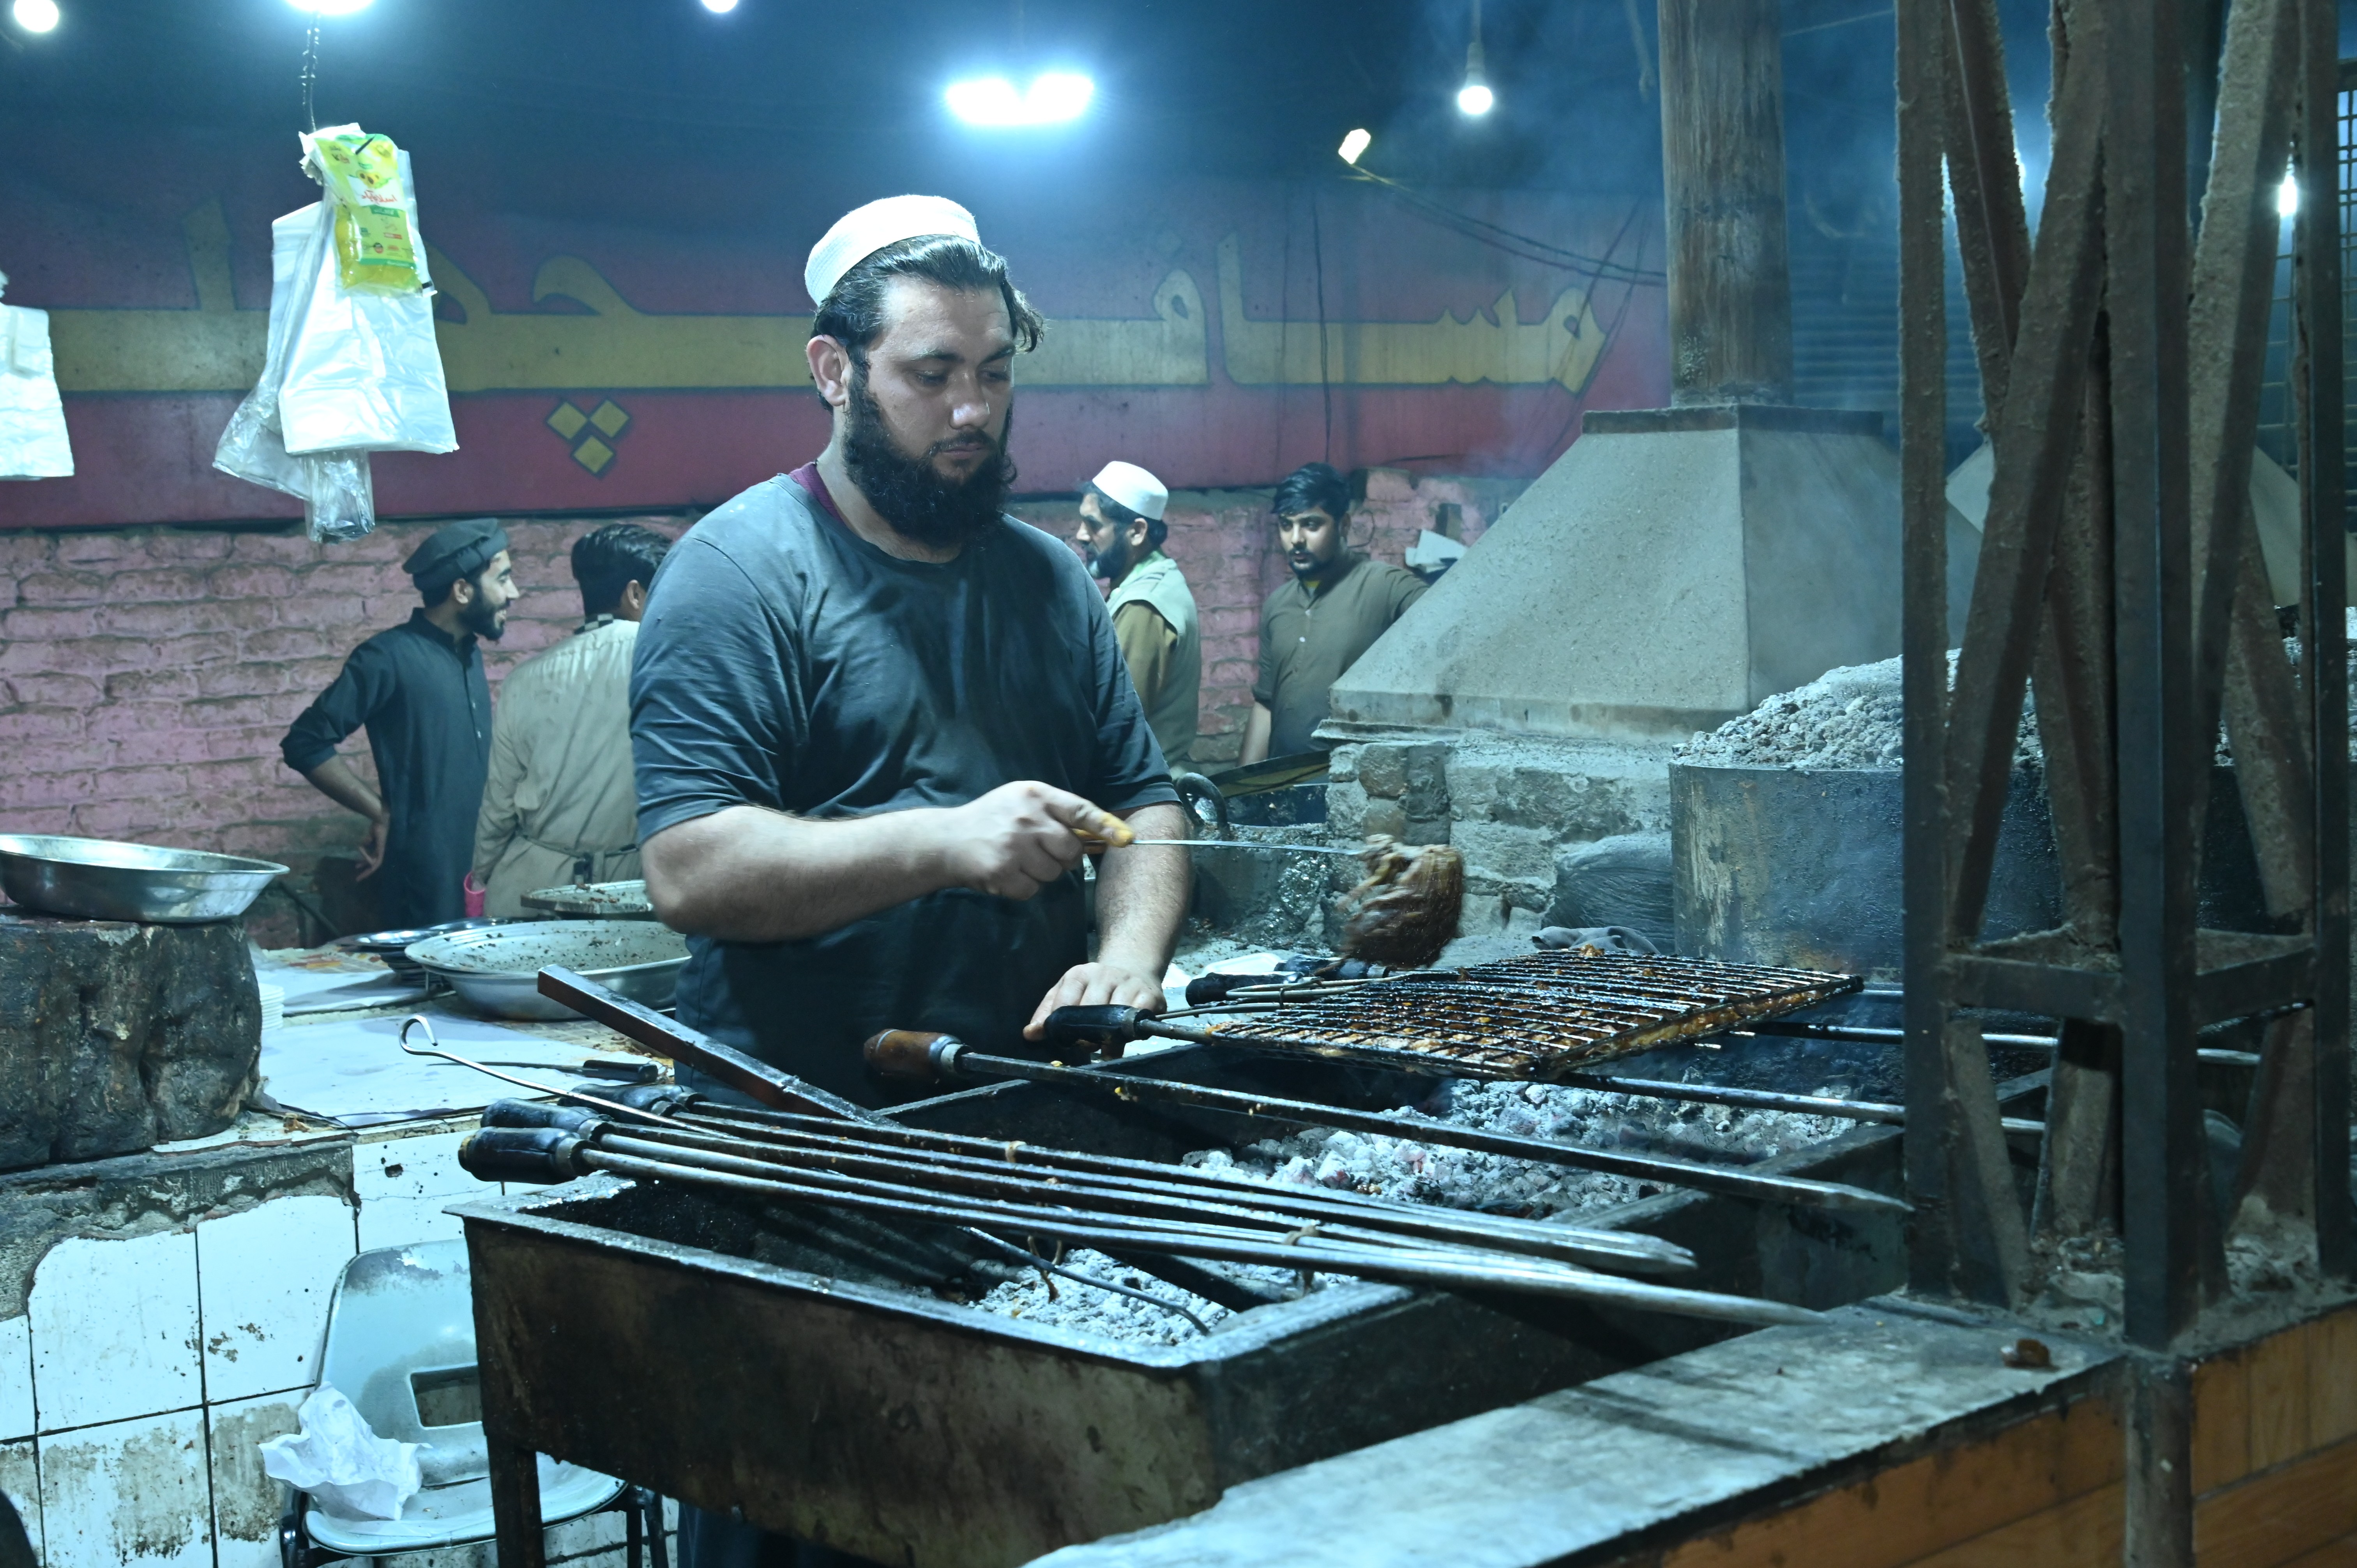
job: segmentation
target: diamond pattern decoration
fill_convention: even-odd
[[[601,477],[619,454],[612,444],[632,422],[630,414],[609,398],[601,400],[594,411],[586,413],[570,400],[564,400],[546,416],[545,424],[572,447],[572,458],[593,476]]]

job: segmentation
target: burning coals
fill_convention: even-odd
[[[1187,1164],[1259,1176],[1281,1183],[1347,1188],[1372,1196],[1534,1217],[1610,1208],[1652,1195],[1656,1187],[1630,1178],[1415,1142],[1412,1113],[1402,1112],[1403,1137],[1394,1138],[1314,1128],[1235,1151],[1206,1150],[1184,1156]],[[1852,1130],[1857,1124],[1842,1119],[1750,1111],[1537,1084],[1460,1081],[1454,1085],[1443,1120],[1482,1129],[1719,1164],[1756,1162]]]
[[[1460,1080],[1439,1085],[1420,1107],[1394,1112],[1402,1124],[1398,1138],[1315,1127],[1238,1149],[1215,1148],[1186,1154],[1183,1165],[1284,1186],[1344,1189],[1383,1198],[1531,1218],[1598,1211],[1652,1196],[1660,1188],[1631,1178],[1418,1142],[1412,1135],[1419,1115],[1485,1130],[1724,1165],[1749,1165],[1853,1131],[1859,1124],[1846,1119],[1754,1111],[1541,1084]],[[1137,1299],[1031,1271],[1009,1276],[975,1304],[985,1311],[1137,1343],[1181,1344],[1199,1334],[1187,1318]],[[1181,1306],[1215,1330],[1237,1315],[1100,1253],[1077,1248],[1061,1258],[1063,1268]],[[1298,1294],[1298,1275],[1273,1268],[1222,1264],[1222,1271],[1282,1297]],[[1843,1095],[1848,1087],[1834,1084],[1816,1092]],[[1312,1288],[1334,1283],[1336,1276],[1318,1275]]]
[[[1073,1280],[1033,1271],[1002,1283],[974,1305],[982,1309],[1006,1316],[1132,1342],[1173,1345],[1199,1337],[1200,1330],[1185,1316],[1114,1291],[1095,1289]],[[1235,1313],[1092,1250],[1077,1249],[1065,1252],[1060,1266],[1109,1285],[1120,1285],[1178,1305],[1215,1330]],[[1225,1263],[1222,1272],[1275,1293],[1289,1294],[1297,1288],[1297,1276],[1273,1268]],[[1313,1276],[1313,1288],[1331,1282],[1329,1276]]]

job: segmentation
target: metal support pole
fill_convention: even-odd
[[[1947,1092],[1946,1029],[1953,983],[1945,966],[1948,914],[1945,731],[1947,712],[1944,396],[1945,359],[1943,153],[1948,18],[1945,0],[1897,0],[1900,199],[1904,747],[1905,964],[1904,1029],[1907,1191],[1917,1211],[1910,1230],[1910,1284],[1921,1293],[1945,1295],[1953,1286],[1955,1240],[1948,1189],[1953,1101]]]
[[[2316,886],[2311,925],[2317,945],[2313,1028],[2315,1220],[2319,1264],[2328,1274],[2357,1277],[2357,1226],[2350,1186],[2349,755],[2343,629],[2346,607],[2341,262],[2342,193],[2340,169],[2337,7],[2330,0],[2300,0],[2301,78],[2298,170],[2301,199],[2296,239],[2298,332],[2305,370],[2299,459],[2306,575],[2303,653],[2315,763]]]
[[[2194,1079],[2196,1053],[2193,767],[2208,767],[2211,743],[2185,723],[2192,693],[2186,357],[2181,326],[2188,285],[2183,52],[2175,0],[2115,0],[2105,30],[2109,94],[2104,145],[2115,501],[2121,874],[2120,961],[2123,1037],[2123,1170],[2126,1334],[2138,1344],[2166,1348],[2192,1324],[2201,1305],[2205,1224],[2201,1110]]]

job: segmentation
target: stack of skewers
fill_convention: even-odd
[[[957,1227],[1022,1263],[1041,1263],[1040,1243],[1095,1249],[1193,1289],[1205,1278],[1200,1261],[1346,1275],[1407,1285],[1512,1294],[1749,1324],[1803,1323],[1815,1315],[1783,1304],[1681,1288],[1623,1276],[1669,1274],[1695,1266],[1686,1250],[1652,1237],[1391,1201],[1344,1192],[1282,1187],[1224,1173],[909,1129],[893,1123],[729,1107],[698,1098],[639,1091],[592,1109],[511,1101],[494,1103],[460,1159],[480,1179],[551,1182],[597,1173],[726,1194],[774,1205],[818,1206],[899,1225]]]

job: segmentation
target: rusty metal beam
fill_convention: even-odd
[[[2010,361],[2032,256],[2018,171],[2001,30],[1992,0],[1949,0],[1944,103],[1949,179],[1953,197],[1967,300],[1983,382],[1983,404],[1991,431],[2007,398]]]
[[[2289,154],[2297,73],[2296,0],[2242,0],[2231,13],[2219,81],[2216,128],[2187,324],[2191,530],[2196,614],[2195,733],[2213,732],[2230,666],[2236,689],[2237,772],[2271,908],[2282,913],[2305,909],[2311,877],[2305,758],[2288,725],[2296,700],[2291,669],[2267,644],[2275,639],[2273,608],[2249,592],[2262,584],[2248,495],[2276,248],[2276,188]],[[2206,769],[2194,779],[2196,816],[2209,780]],[[2230,615],[2241,622],[2233,658],[2227,650]]]
[[[2318,1260],[2323,1272],[2344,1279],[2357,1277],[2357,1214],[2349,1182],[2351,1088],[2347,675],[2342,632],[2347,601],[2343,445],[2344,412],[2341,165],[2338,121],[2338,6],[2330,0],[2300,0],[2299,210],[2296,306],[2302,360],[2300,420],[2305,590],[2304,687],[2309,703],[2314,775],[2315,891],[2309,926],[2317,947],[2310,1102]]]
[[[2108,584],[2111,566],[2106,381],[2100,328],[2090,363],[2080,446],[2068,483],[2034,663],[2040,731],[2067,918],[2087,942],[2100,948],[2112,944],[2117,901],[2116,838],[2113,809],[2112,704]],[[1986,410],[2002,411],[2010,387],[2016,329],[2031,261],[1999,27],[1991,0],[1952,0],[1947,113],[1949,167],[1963,267]],[[1994,415],[1987,422],[1993,441],[2001,423]]]
[[[2126,1330],[2131,1341],[2159,1348],[2174,1345],[2196,1321],[2205,1282],[2223,1273],[2208,1205],[2204,1144],[2195,1076],[2197,940],[2195,921],[2193,770],[2209,767],[2212,739],[2192,726],[2192,610],[2187,432],[2188,368],[2182,322],[2190,269],[2185,181],[2183,56],[2176,0],[2111,0],[2102,46],[2108,79],[2104,171],[2112,360],[2122,881],[2120,990],[2123,1033],[2122,1183],[2126,1251]],[[2073,77],[2095,50],[2074,48]]]
[[[2061,1026],[2047,1104],[2040,1179],[2033,1215],[2033,1230],[2041,1237],[2084,1236],[2118,1222],[2120,1036],[2115,1026],[2066,1018]]]
[[[2088,357],[2102,286],[2104,49],[2083,39],[2059,97],[2053,166],[2021,313],[2007,400],[1997,423],[1995,473],[1977,575],[1949,710],[1951,749],[1947,757],[1949,940],[1967,944],[1978,937],[2002,810],[2011,778],[2014,736],[2040,630],[2048,575],[2080,433]]]
[[[1908,1196],[1917,1210],[1910,1233],[1910,1277],[1915,1290],[1943,1294],[1954,1271],[1955,1236],[1948,1202],[1951,1104],[1946,1028],[1953,982],[1947,964],[1946,818],[1943,757],[1947,707],[1944,229],[1942,176],[1946,59],[1951,44],[1944,0],[1896,0],[1900,264],[1900,442],[1901,446],[1905,990],[1903,1001],[1906,1122],[1904,1152]]]
[[[1947,1195],[1956,1249],[1947,1289],[1954,1294],[2000,1306],[2021,1305],[2029,1266],[2026,1218],[2017,1193],[1979,1021],[1952,1016],[1946,1027],[1947,1114],[1943,1120],[1949,1171]]]

